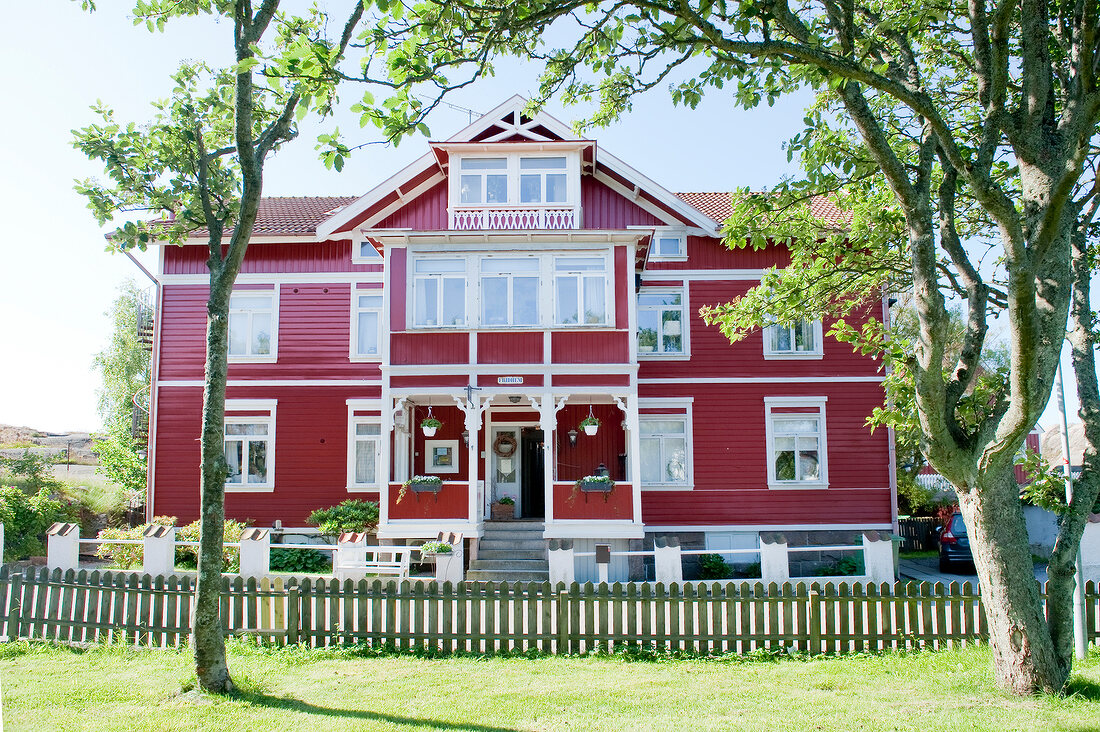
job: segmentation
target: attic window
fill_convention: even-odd
[[[357,256],[353,257],[353,262],[358,263],[380,263],[383,259],[381,253],[368,241],[359,242]]]
[[[508,203],[508,158],[499,158],[465,158],[461,159],[460,201],[464,204],[495,203]]]

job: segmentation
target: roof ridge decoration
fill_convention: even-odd
[[[366,222],[379,221],[445,179],[445,173],[431,148],[427,153],[369,191],[357,200],[339,210],[316,228],[318,241],[349,238],[352,229]],[[592,176],[619,194],[642,206],[672,227],[686,223],[716,236],[718,229],[714,219],[601,148],[595,163]],[[469,142],[492,142],[524,136],[532,142],[579,141],[569,126],[544,111],[528,117],[524,112],[529,100],[517,93],[444,141],[448,143]],[[398,200],[368,216],[371,209],[396,191]],[[541,128],[555,137],[548,137],[535,128]]]

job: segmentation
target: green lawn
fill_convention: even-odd
[[[33,644],[0,645],[3,716],[8,730],[423,730],[648,730],[727,729],[778,730],[1095,730],[1100,728],[1100,652],[1078,668],[1069,698],[1013,699],[992,687],[988,649],[806,660],[678,660],[630,661],[619,658],[419,658],[408,656],[359,657],[349,653],[258,649],[234,645],[229,665],[242,691],[236,698],[204,697],[180,692],[190,684],[187,652],[145,651],[98,647],[83,652]]]

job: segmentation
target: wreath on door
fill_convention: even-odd
[[[492,446],[493,451],[496,456],[504,458],[510,457],[515,453],[517,446],[517,440],[512,434],[505,432],[497,435]]]

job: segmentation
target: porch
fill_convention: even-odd
[[[461,532],[472,538],[481,537],[495,502],[507,497],[514,501],[515,518],[545,522],[543,538],[638,538],[642,537],[637,397],[622,393],[540,391],[535,393],[485,387],[395,392],[383,398],[383,433],[392,435],[390,447],[381,451],[381,474],[388,477],[381,488],[379,538],[388,539],[432,537],[441,530]],[[581,423],[591,416],[599,424],[587,434]],[[604,476],[612,484],[602,481],[583,482],[582,478]],[[429,419],[439,422],[435,428],[421,426]],[[427,477],[428,481],[411,481],[415,477]]]

